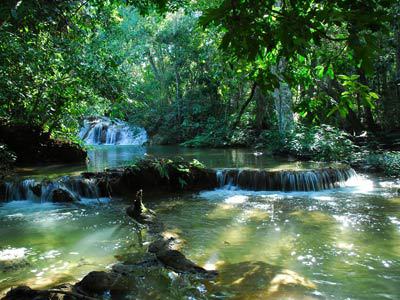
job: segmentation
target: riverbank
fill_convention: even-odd
[[[19,165],[25,164],[58,163],[68,163],[85,162],[87,155],[86,151],[76,143],[52,139],[49,133],[43,131],[40,127],[27,125],[4,124],[0,124],[0,143],[7,147],[0,151],[5,154],[10,153],[13,155],[14,159],[12,163]]]

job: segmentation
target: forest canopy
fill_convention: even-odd
[[[359,134],[364,131],[374,132],[399,128],[400,38],[400,3],[391,0],[347,1],[254,1],[248,0],[202,1],[142,1],[94,0],[68,1],[54,0],[18,1],[8,0],[2,6],[0,12],[0,117],[2,123],[35,124],[58,138],[76,140],[77,132],[83,117],[93,115],[104,115],[144,126],[156,143],[183,143],[189,146],[255,145],[273,139],[282,141],[290,135],[320,132],[336,134],[343,130],[351,134]]]

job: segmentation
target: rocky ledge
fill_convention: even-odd
[[[6,144],[8,149],[16,155],[16,164],[27,163],[40,163],[59,162],[63,163],[78,162],[85,162],[87,153],[77,144],[52,139],[49,133],[43,131],[40,127],[35,126],[8,124],[0,124],[0,144]]]

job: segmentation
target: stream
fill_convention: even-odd
[[[400,184],[398,180],[360,173],[339,188],[315,192],[248,191],[229,185],[213,190],[175,194],[155,192],[144,196],[145,204],[156,212],[159,219],[163,221],[168,232],[178,236],[184,241],[182,251],[190,259],[206,269],[217,269],[221,275],[211,283],[181,278],[171,271],[142,274],[146,280],[141,280],[135,297],[123,299],[400,299],[400,198],[398,191]],[[131,199],[84,199],[78,204],[60,204],[22,199],[0,204],[0,295],[13,286],[24,284],[37,288],[47,287],[64,282],[75,282],[92,270],[104,270],[127,256],[143,253],[134,227],[125,213],[125,208]],[[179,156],[187,160],[197,159],[210,168],[264,168],[272,170],[323,168],[326,164],[291,161],[265,154],[254,154],[252,149],[190,149],[173,146],[150,146],[146,147],[117,145],[113,146],[93,146],[89,152],[89,162],[85,165],[68,165],[26,166],[18,169],[19,176],[29,178],[55,178],[87,171],[100,171],[107,167],[125,166],[145,156],[170,158]],[[8,257],[14,257],[17,265],[6,264]]]

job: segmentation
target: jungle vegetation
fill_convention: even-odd
[[[393,0],[343,0],[339,1],[243,0],[178,1],[160,0],[53,0],[18,1],[5,0],[0,9],[0,121],[4,123],[35,125],[59,139],[77,141],[77,131],[84,116],[103,115],[128,121],[146,128],[155,143],[191,146],[249,146],[269,147],[273,150],[330,160],[340,160],[350,155],[360,134],[374,137],[366,142],[373,144],[379,137],[388,136],[400,128],[400,3]]]

